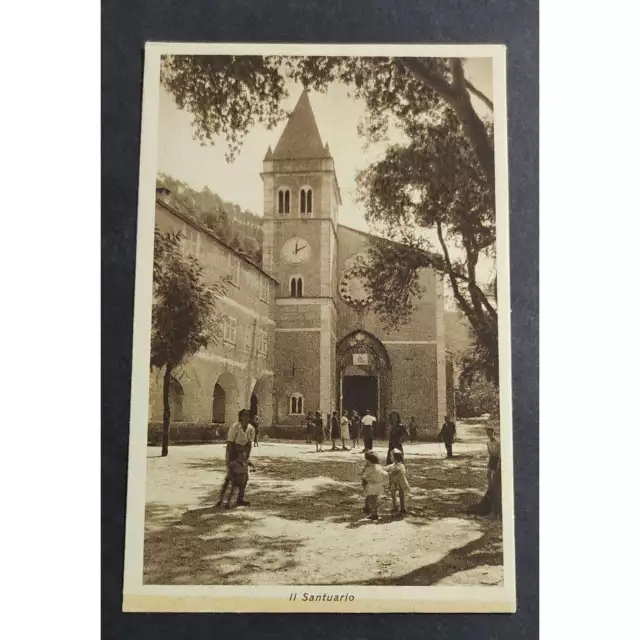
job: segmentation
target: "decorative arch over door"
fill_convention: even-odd
[[[378,436],[383,435],[388,409],[391,405],[391,365],[387,351],[381,341],[371,333],[359,329],[344,337],[337,345],[337,381],[338,385],[337,396],[339,400],[340,410],[357,411],[361,417],[367,409],[375,413],[379,428]]]

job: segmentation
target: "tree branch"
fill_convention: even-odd
[[[425,65],[421,62],[419,58],[412,57],[410,58],[397,58],[394,60],[403,66],[419,81],[428,85],[445,100],[450,103],[457,98],[452,88],[441,75],[437,75],[428,70]]]
[[[494,108],[493,102],[482,92],[478,89],[467,79],[465,81],[465,85],[468,90],[479,99],[493,112]]]

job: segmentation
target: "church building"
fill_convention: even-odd
[[[237,287],[220,302],[235,326],[221,346],[210,347],[205,355],[194,357],[181,368],[180,420],[189,424],[233,421],[239,407],[250,407],[260,415],[262,428],[304,432],[307,412],[319,410],[325,416],[335,410],[371,411],[383,425],[391,409],[399,412],[405,425],[414,416],[421,432],[433,433],[454,409],[452,373],[447,361],[443,283],[441,277],[430,269],[421,270],[420,283],[424,290],[408,323],[390,331],[370,309],[371,297],[363,283],[362,272],[367,256],[369,235],[340,224],[341,195],[331,151],[321,138],[307,91],[303,92],[275,148],[266,150],[261,173],[264,190],[262,265],[255,265],[245,256],[220,243],[210,231],[178,213],[159,199],[156,204],[156,223],[162,228],[183,228],[205,265],[235,265]],[[158,424],[162,416],[158,375],[151,377],[150,422]],[[254,289],[245,292],[239,264]],[[255,349],[256,334],[260,336],[260,348]]]

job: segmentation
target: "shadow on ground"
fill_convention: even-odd
[[[257,525],[266,518],[278,518],[299,523],[314,523],[321,526],[344,525],[342,531],[362,527],[388,527],[397,522],[390,514],[391,500],[385,495],[380,504],[381,519],[375,524],[363,518],[360,479],[363,463],[360,457],[318,454],[314,456],[284,457],[261,455],[254,458],[256,471],[252,474],[246,495],[252,506],[227,511],[213,507],[218,498],[217,477],[221,482],[226,468],[222,459],[192,459],[183,463],[190,473],[204,471],[211,482],[196,509],[149,503],[146,510],[147,527],[144,552],[145,582],[149,584],[251,584],[252,574],[268,572],[284,572],[297,567],[296,554],[305,538],[263,534],[266,530]],[[485,565],[494,566],[502,565],[501,527],[498,523],[467,514],[466,510],[483,496],[486,480],[486,464],[480,456],[461,454],[451,459],[409,454],[406,463],[411,490],[408,500],[409,515],[403,520],[406,524],[421,527],[452,518],[462,519],[482,533],[479,538],[451,550],[438,560],[404,575],[375,578],[358,584],[383,585],[432,585],[451,575]],[[391,527],[389,544],[394,541]]]

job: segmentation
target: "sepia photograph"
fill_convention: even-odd
[[[515,585],[509,298],[507,135],[505,47],[494,45],[296,45],[148,43],[145,56],[139,197],[125,569],[123,609],[128,611],[381,612],[514,612]]]

